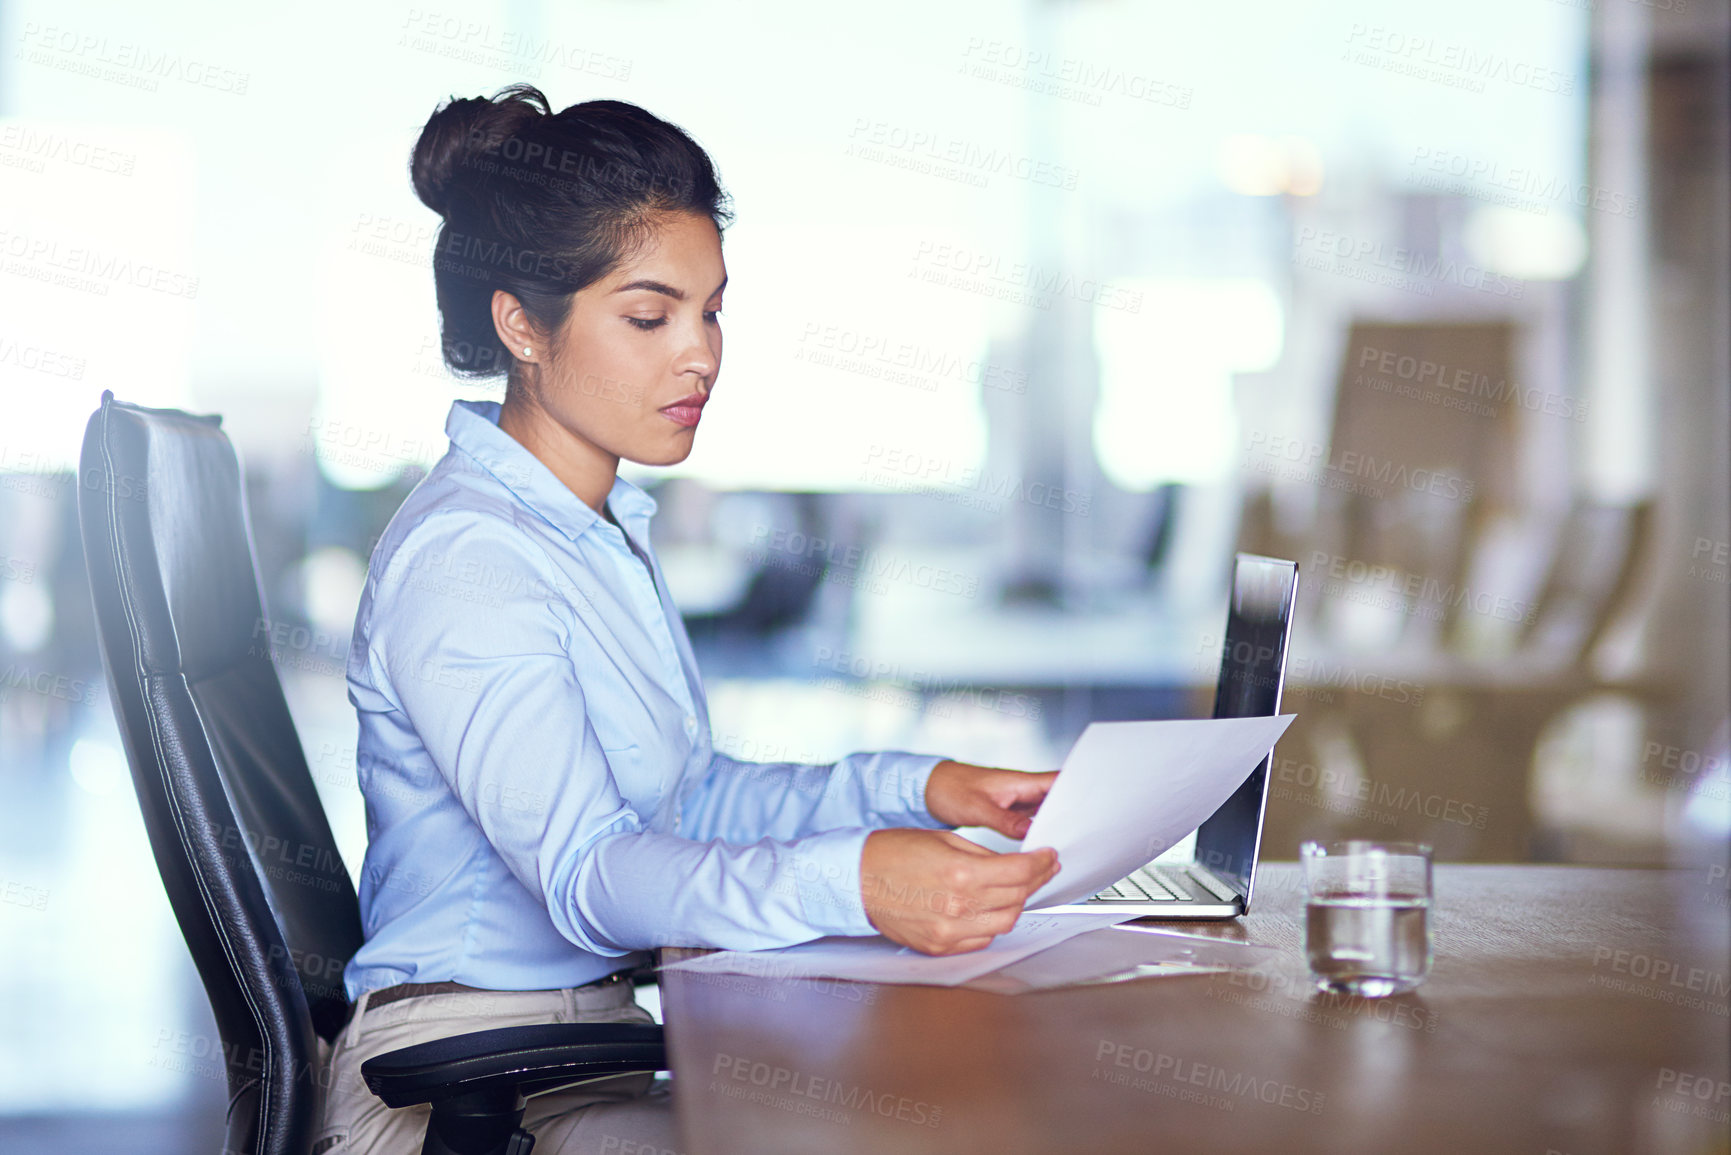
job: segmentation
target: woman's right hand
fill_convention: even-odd
[[[865,911],[873,926],[889,939],[927,954],[945,955],[978,950],[1013,926],[1027,899],[1058,872],[1057,854],[1053,848],[1006,854],[995,853],[949,831],[908,828],[874,830],[865,841],[861,862],[861,890]]]

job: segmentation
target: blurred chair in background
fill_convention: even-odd
[[[1350,330],[1338,384],[1332,439],[1304,480],[1318,486],[1315,518],[1308,526],[1284,526],[1268,488],[1249,495],[1239,548],[1298,559],[1307,570],[1287,705],[1299,715],[1273,773],[1267,828],[1273,853],[1292,853],[1303,839],[1357,835],[1425,840],[1451,860],[1509,861],[1549,857],[1532,798],[1533,755],[1547,727],[1572,706],[1607,691],[1643,701],[1663,700],[1666,686],[1608,671],[1598,652],[1612,628],[1632,610],[1640,567],[1650,548],[1652,506],[1606,506],[1576,495],[1560,517],[1531,509],[1517,486],[1524,406],[1512,372],[1513,326],[1505,323],[1395,324],[1356,322]]]

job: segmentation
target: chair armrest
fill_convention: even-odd
[[[475,1094],[508,1091],[527,1094],[593,1077],[668,1069],[662,1027],[653,1023],[590,1023],[541,1024],[483,1030],[425,1042],[373,1056],[361,1065],[365,1084],[389,1106],[396,1108]]]

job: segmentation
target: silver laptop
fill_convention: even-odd
[[[1269,758],[1265,758],[1231,797],[1197,829],[1191,861],[1151,862],[1086,901],[1050,909],[1079,911],[1132,910],[1145,917],[1181,919],[1227,919],[1249,912],[1268,787]],[[1278,714],[1297,585],[1296,562],[1240,553],[1236,558],[1213,716],[1217,719]]]

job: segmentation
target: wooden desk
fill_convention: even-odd
[[[1264,864],[1254,914],[1208,932],[1277,945],[1281,959],[1270,972],[1170,977],[1014,996],[934,988],[665,973],[661,992],[672,1049],[677,1110],[687,1153],[836,1152],[1257,1152],[1623,1155],[1731,1151],[1727,1002],[1731,995],[1726,881],[1701,871],[1646,871],[1557,866],[1446,865],[1437,867],[1433,974],[1416,993],[1376,1002],[1310,995],[1302,959],[1302,901],[1296,864]]]

